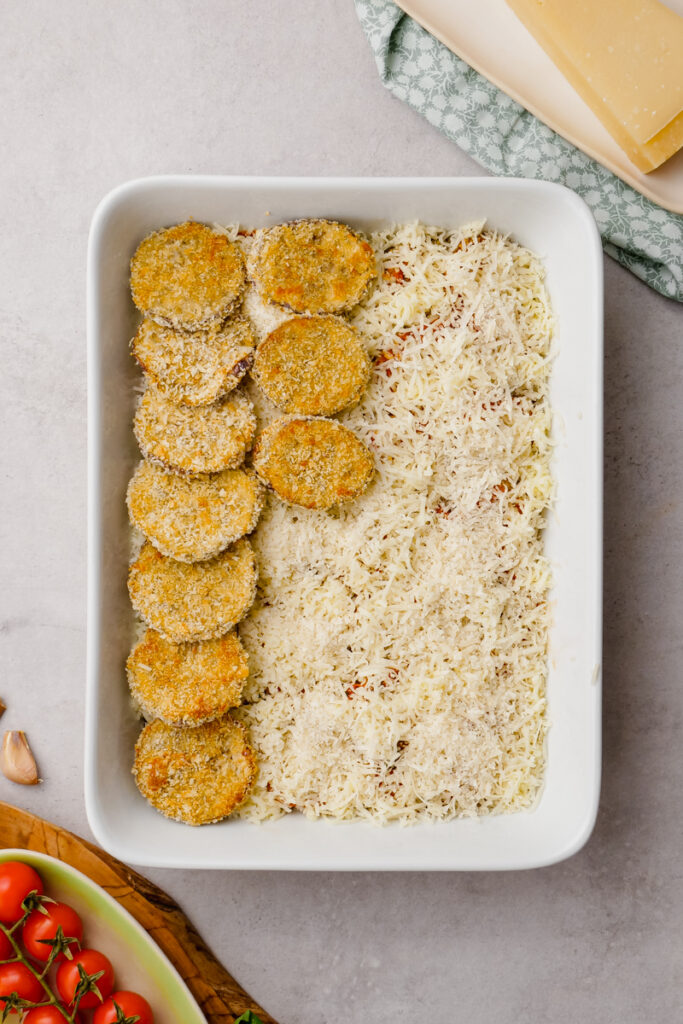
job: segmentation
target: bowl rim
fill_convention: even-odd
[[[80,890],[86,890],[107,908],[110,915],[121,924],[120,932],[126,932],[125,944],[133,943],[156,961],[153,970],[167,988],[171,982],[174,990],[168,995],[170,999],[184,1001],[184,1012],[192,1012],[195,1016],[186,1024],[206,1024],[206,1018],[185,981],[165,953],[133,915],[105,889],[82,871],[63,860],[41,851],[8,847],[0,849],[0,864],[10,860],[24,861],[40,871],[41,865],[48,865],[51,872],[65,879],[65,887],[76,891],[77,896],[81,895]]]

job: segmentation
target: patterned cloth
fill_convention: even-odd
[[[568,143],[452,53],[389,0],[354,0],[358,17],[373,50],[382,80],[393,94],[411,106],[482,165],[495,174],[548,180],[564,184],[579,194],[590,207],[601,233],[605,252],[663,295],[683,302],[683,216],[665,211]]]

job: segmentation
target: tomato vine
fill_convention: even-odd
[[[0,991],[0,1004],[3,1004],[0,1020],[3,1024],[11,1012],[16,1011],[22,1013],[38,1007],[52,1006],[60,1012],[67,1024],[78,1024],[78,1010],[85,993],[95,991],[102,1001],[101,994],[97,988],[97,981],[103,972],[88,975],[79,964],[79,981],[72,1003],[67,1006],[57,997],[50,979],[50,971],[58,957],[62,955],[70,961],[73,957],[70,945],[79,943],[78,939],[64,935],[60,926],[54,939],[45,941],[51,946],[47,960],[37,969],[23,950],[18,938],[29,916],[35,911],[46,913],[45,905],[55,901],[33,889],[23,900],[21,906],[24,914],[10,926],[0,921],[0,936],[4,936],[5,952],[8,942],[13,955],[0,961],[0,966],[21,964],[41,986],[45,999],[37,1000],[23,999],[16,990],[6,993]]]

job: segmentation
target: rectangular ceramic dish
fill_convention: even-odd
[[[551,863],[571,855],[585,843],[594,825],[600,786],[601,687],[602,447],[602,254],[594,222],[585,204],[568,190],[545,182],[505,179],[323,179],[198,177],[165,177],[130,182],[107,195],[95,213],[90,236],[88,267],[89,508],[88,651],[85,762],[86,807],[92,831],[105,849],[128,863],[181,868],[355,869],[519,869]],[[131,774],[132,750],[140,725],[130,707],[124,668],[131,640],[132,612],[125,587],[130,550],[124,493],[138,456],[131,425],[138,374],[127,347],[137,319],[128,288],[128,263],[137,244],[151,230],[187,219],[258,226],[299,217],[331,217],[368,231],[386,223],[416,220],[453,227],[479,217],[533,249],[543,260],[557,324],[557,353],[552,374],[551,397],[555,411],[557,499],[545,537],[554,573],[552,633],[548,685],[550,724],[545,785],[537,807],[526,813],[405,828],[311,822],[296,814],[263,825],[231,820],[197,829],[164,819],[139,796]]]

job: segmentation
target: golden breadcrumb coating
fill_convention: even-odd
[[[354,499],[366,489],[373,475],[374,467],[371,453],[355,434],[337,421],[320,418],[304,418],[286,417],[275,421],[262,431],[255,444],[253,453],[254,467],[261,478],[284,501],[307,508],[326,509],[336,504]]]
[[[143,456],[163,467],[188,476],[197,476],[233,468],[242,463],[253,439],[256,423],[252,404],[243,392],[233,392],[225,399],[211,406],[194,407],[177,405],[163,396],[154,387],[148,387],[142,397],[134,418],[134,431]]]
[[[192,825],[200,825],[219,821],[231,813],[244,799],[256,776],[256,760],[243,726],[227,716],[191,729],[176,729],[159,720],[152,721],[144,727],[136,743],[133,773],[140,792],[156,810],[168,817]]]
[[[244,262],[240,248],[224,234],[194,221],[188,221],[148,235],[139,245],[131,261],[130,284],[134,303],[142,313],[167,326],[193,331],[219,323],[226,318],[241,296],[245,282]]]
[[[253,603],[256,589],[256,571],[253,551],[248,539],[242,539],[212,560],[189,564],[176,561],[160,553],[148,541],[144,544],[138,557],[129,570],[128,587],[132,605],[147,624],[173,642],[186,642],[216,638],[225,634],[241,620]]]
[[[351,308],[358,303],[370,283],[377,275],[375,255],[369,243],[345,225],[326,220],[311,219],[295,221],[264,229],[258,234],[249,260],[249,272],[263,298],[299,313],[335,313]]]
[[[213,557],[229,545],[254,530],[263,506],[264,493],[261,483],[251,470],[235,469],[200,478],[187,478],[167,471],[154,464],[142,461],[128,485],[127,503],[131,521],[154,545],[159,551],[178,561],[193,562]]]
[[[179,562],[199,562],[216,555],[229,545],[252,532],[263,507],[263,487],[253,471],[242,469],[226,469],[211,476],[189,477],[179,476],[149,462],[141,462],[129,484],[126,499],[131,521],[158,550]]]
[[[254,354],[255,339],[249,323],[244,317],[227,320],[223,325],[202,331],[189,332],[162,326],[149,318],[144,319],[131,343],[132,353],[154,385],[164,396],[174,403],[201,406],[211,404],[235,388],[252,365]]]
[[[279,324],[258,346],[252,372],[254,379],[272,402],[285,412],[314,416],[334,414],[359,401],[367,386],[371,369],[370,362],[356,330],[338,317],[314,315],[294,317]]]
[[[234,631],[218,639],[198,642],[177,644],[166,640],[156,630],[148,629],[129,655],[126,666],[129,685],[134,702],[148,720],[159,719],[175,727],[194,727],[222,716],[231,708],[239,705],[242,697],[243,682],[248,677],[248,660],[242,644]]]

